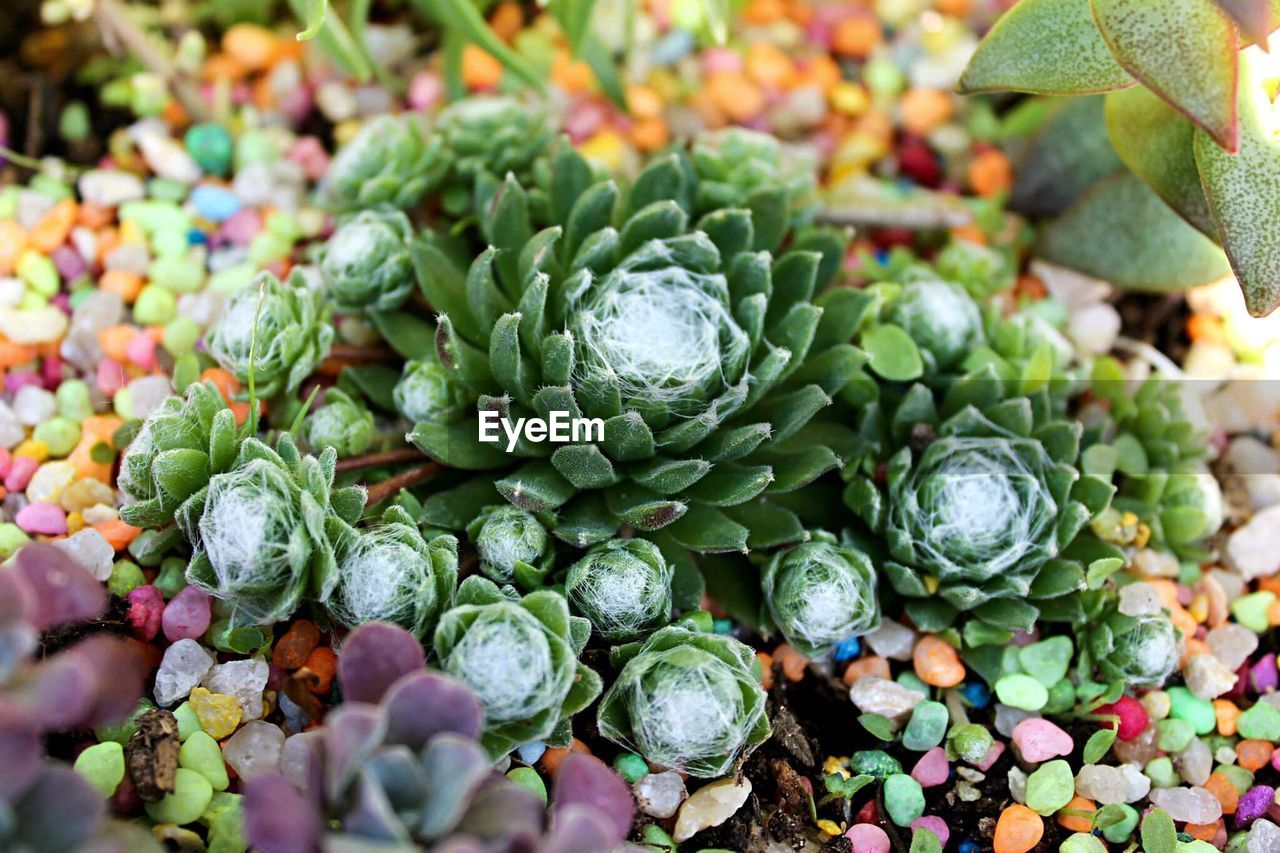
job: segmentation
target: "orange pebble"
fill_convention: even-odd
[[[1254,773],[1268,764],[1271,758],[1275,747],[1268,741],[1256,739],[1245,739],[1236,744],[1236,753],[1239,766]]]
[[[1234,736],[1237,732],[1237,721],[1242,711],[1233,703],[1224,699],[1216,699],[1212,702],[1215,714],[1218,733],[1223,736]]]
[[[125,302],[131,304],[136,300],[144,285],[144,278],[139,274],[123,269],[112,269],[104,272],[99,279],[99,285],[100,289],[119,295]]]
[[[467,44],[464,48],[462,58],[462,76],[465,85],[471,90],[487,90],[497,86],[503,76],[503,67],[500,61],[481,48],[473,44]]]
[[[781,20],[786,15],[786,10],[782,0],[751,0],[743,11],[743,16],[746,21],[753,24],[766,24]]]
[[[661,115],[663,104],[661,96],[650,86],[637,84],[629,86],[626,93],[626,102],[629,113],[636,119],[654,118]]]
[[[136,329],[129,325],[121,324],[101,329],[97,336],[100,345],[106,355],[118,362],[123,363],[128,361],[127,347],[136,334]]]
[[[889,680],[893,679],[887,659],[879,656],[872,655],[852,661],[847,667],[842,677],[843,682],[847,685],[851,685],[860,678],[869,676]]]
[[[1026,806],[1019,804],[1012,804],[1002,811],[996,826],[993,841],[994,853],[1026,853],[1038,844],[1044,832],[1044,825],[1041,816]]]
[[[497,35],[505,41],[510,42],[517,36],[523,27],[524,21],[523,13],[519,4],[514,2],[502,2],[493,12],[489,19],[490,25]]]
[[[793,682],[797,682],[803,679],[805,671],[808,665],[808,658],[801,654],[789,644],[783,643],[773,650],[773,658],[781,667],[785,678]]]
[[[959,18],[967,16],[970,10],[970,4],[969,0],[935,0],[934,6],[937,12]]]
[[[774,685],[773,664],[773,659],[771,655],[766,652],[758,651],[755,656],[759,662],[761,673],[761,685],[763,689],[767,691],[772,689]]]
[[[1059,825],[1073,832],[1090,832],[1093,827],[1092,815],[1097,809],[1096,804],[1090,799],[1077,795],[1057,814],[1057,821]],[[1087,815],[1079,814],[1087,811]]]
[[[76,219],[77,205],[74,200],[68,198],[58,202],[38,221],[29,234],[30,245],[42,252],[47,254],[52,252],[64,243]]]
[[[756,116],[764,109],[764,97],[759,87],[740,73],[733,72],[718,72],[711,75],[706,82],[707,92],[713,104],[733,121],[744,122]]]
[[[219,392],[225,401],[231,401],[238,391],[238,384],[234,376],[223,368],[207,368],[200,376],[200,382],[211,382]]]
[[[325,646],[316,646],[305,660],[303,666],[315,676],[315,683],[308,687],[313,694],[322,695],[330,691],[335,674],[337,657],[332,648]]]
[[[578,738],[574,738],[569,748],[549,748],[545,750],[538,763],[547,774],[554,777],[562,760],[572,753],[591,754],[590,748]]]
[[[950,119],[953,113],[953,104],[950,96],[942,90],[929,88],[912,88],[904,94],[899,104],[901,112],[902,124],[907,131],[922,136],[927,135]]]
[[[579,93],[587,91],[591,88],[595,80],[594,75],[590,68],[584,61],[572,59],[567,51],[562,51],[557,54],[552,66],[551,77],[552,81],[569,93]]]
[[[833,48],[837,53],[859,59],[865,58],[883,41],[884,33],[879,20],[870,13],[847,18],[838,25],[833,36]]]
[[[273,650],[272,662],[280,668],[292,670],[303,666],[311,652],[319,645],[320,631],[311,621],[300,619],[292,624],[276,644]]]
[[[1194,838],[1202,841],[1211,842],[1223,826],[1223,822],[1220,820],[1215,822],[1207,824],[1193,824],[1189,823],[1185,825],[1185,831]]]
[[[766,41],[757,41],[748,48],[745,58],[747,74],[754,81],[767,88],[784,89],[794,85],[797,75],[796,69],[789,56],[774,44]]]
[[[972,158],[967,170],[968,183],[975,193],[984,198],[993,197],[1006,192],[1011,188],[1013,180],[1012,167],[1007,157],[1001,152],[995,149],[990,149]]]
[[[1209,314],[1194,314],[1187,320],[1187,332],[1193,342],[1202,342],[1229,345],[1229,339],[1221,319]]]
[[[913,663],[916,674],[928,685],[943,688],[952,687],[963,681],[966,671],[954,647],[934,635],[924,635],[917,644],[913,653]]]
[[[102,206],[86,202],[81,202],[78,208],[76,224],[88,228],[96,230],[105,226],[113,220],[114,216],[113,210]]]
[[[665,147],[670,139],[670,132],[667,123],[660,117],[637,120],[633,126],[630,134],[632,142],[642,151],[651,152]]]
[[[28,236],[26,230],[14,220],[0,220],[0,275],[9,276],[13,274],[19,257],[28,245]]]
[[[1269,624],[1273,626],[1280,625],[1280,599],[1272,602],[1267,611],[1267,617]]]
[[[142,533],[142,529],[134,527],[119,519],[116,519],[92,525],[117,552],[125,550],[130,543]]]
[[[217,53],[207,58],[201,69],[201,77],[207,81],[228,80],[237,80],[245,75],[247,70],[238,60],[226,53]]]
[[[16,344],[0,336],[0,369],[28,363],[35,361],[39,354],[38,349],[33,346]]]
[[[1219,801],[1222,805],[1223,813],[1229,815],[1234,814],[1237,809],[1240,795],[1228,777],[1220,772],[1213,772],[1205,783],[1203,787],[1211,792]]]
[[[225,52],[244,68],[253,71],[264,69],[277,57],[277,37],[267,28],[253,24],[238,23],[229,28],[222,37],[222,47]]]
[[[815,86],[824,92],[828,92],[843,80],[842,73],[838,63],[825,53],[809,59],[800,65],[800,72],[805,83]]]

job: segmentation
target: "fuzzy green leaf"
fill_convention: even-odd
[[[405,311],[369,312],[369,318],[382,337],[396,352],[407,360],[423,360],[431,357],[434,351],[436,330],[430,323]]]
[[[746,552],[748,532],[747,528],[735,522],[719,510],[706,506],[692,506],[683,517],[671,525],[671,534],[679,543],[692,550],[704,553]]]
[[[1174,853],[1178,846],[1177,832],[1173,820],[1167,812],[1159,808],[1155,808],[1148,812],[1142,821],[1141,832],[1142,847],[1146,853]]]
[[[867,356],[868,367],[878,375],[891,381],[910,381],[922,376],[924,364],[919,349],[908,333],[898,325],[885,323],[871,327],[860,339],[859,344]]]
[[[1103,101],[1117,93],[1105,97],[1101,95],[1067,99],[1050,117],[1031,143],[1031,147],[1018,169],[1009,205],[1020,213],[1036,216],[1058,215],[1097,182],[1123,165],[1109,141]],[[1140,87],[1133,87],[1126,91],[1139,91]]]
[[[498,444],[481,443],[478,439],[478,421],[474,418],[453,424],[446,424],[430,422],[419,423],[407,436],[408,440],[433,459],[445,465],[466,470],[486,470],[501,467],[510,462],[511,457],[504,453]]]
[[[1102,728],[1091,735],[1085,745],[1082,758],[1085,764],[1095,764],[1104,758],[1116,739],[1117,729],[1113,728]]]

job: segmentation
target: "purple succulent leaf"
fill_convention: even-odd
[[[383,791],[392,808],[398,812],[417,811],[426,796],[426,778],[417,756],[409,748],[402,745],[394,745],[383,748],[364,765],[361,775],[371,777]]]
[[[483,709],[472,691],[460,681],[444,674],[421,669],[403,676],[393,684],[387,692],[383,702],[387,717],[387,742],[407,745],[413,749],[419,749],[436,735],[445,732],[455,733],[470,739],[478,739],[483,727]]]
[[[13,569],[24,582],[26,599],[27,617],[39,631],[43,631],[55,626],[85,622],[94,619],[104,611],[107,601],[104,587],[86,570],[60,549],[45,543],[34,543],[21,549],[15,559]]]
[[[279,772],[270,771],[258,774],[245,781],[243,787],[244,829],[246,841],[258,853],[319,853],[325,825],[318,810]]]
[[[29,671],[28,675],[15,687],[11,694],[15,700],[36,716],[46,731],[64,730],[80,724],[92,712],[99,676],[92,668],[88,659],[68,651],[57,655]]]
[[[421,764],[425,782],[423,802],[415,835],[429,840],[441,837],[451,831],[463,816],[475,791],[491,774],[491,764],[486,754],[476,741],[459,735],[446,733],[434,737],[422,751]]]
[[[598,758],[580,753],[570,753],[559,765],[553,787],[553,801],[556,812],[577,805],[585,806],[591,811],[608,819],[615,829],[614,844],[619,843],[627,837],[634,818],[634,802],[630,789],[623,780]]]
[[[361,766],[374,752],[382,742],[385,729],[385,716],[379,706],[355,702],[349,702],[342,705],[327,716],[323,730],[325,760],[324,764],[326,797],[331,802],[340,802],[347,788],[355,779]]]
[[[0,684],[4,684],[14,677],[29,658],[37,645],[39,637],[38,633],[30,623],[20,619],[7,621],[0,617]],[[0,570],[0,575],[5,574]]]
[[[400,817],[392,806],[377,779],[367,771],[361,772],[351,804],[342,817],[343,828],[348,833],[367,839],[403,845],[410,844],[410,837]]]
[[[96,678],[92,707],[82,721],[82,725],[95,726],[113,724],[124,719],[134,711],[142,694],[145,680],[148,674],[148,667],[142,656],[128,640],[100,635],[83,640],[64,653],[76,657],[91,669]]]
[[[424,669],[426,656],[418,639],[405,629],[387,623],[371,622],[358,627],[349,634],[340,650],[338,660],[338,675],[345,698],[349,701],[377,703],[392,684],[404,674]]]
[[[556,809],[551,822],[551,827],[543,843],[543,849],[548,853],[600,853],[616,849],[622,840],[617,837],[616,828],[611,818],[601,813],[595,813],[587,806],[575,804]]]
[[[106,800],[80,773],[65,765],[50,763],[41,767],[35,778],[13,805],[17,831],[9,839],[16,849],[53,850],[71,850],[92,836],[106,814]]]
[[[540,798],[528,789],[502,776],[493,776],[477,790],[456,829],[457,833],[471,835],[484,840],[504,839],[510,836],[527,834],[535,839],[541,837],[546,823],[546,809]]]
[[[474,838],[458,837],[449,839],[440,844],[433,847],[433,853],[492,853],[491,847]]]
[[[0,698],[0,800],[12,801],[29,785],[39,772],[43,748],[40,725],[33,714],[27,709],[6,703]]]

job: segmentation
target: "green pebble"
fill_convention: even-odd
[[[211,123],[194,124],[186,133],[184,139],[187,151],[206,174],[221,176],[226,175],[231,171],[234,142],[228,130],[219,124]]]
[[[1158,749],[1172,753],[1179,752],[1186,748],[1195,736],[1195,732],[1191,723],[1183,719],[1169,718],[1158,722],[1156,728]]]
[[[69,379],[62,382],[55,393],[59,414],[63,417],[79,423],[93,414],[92,404],[89,387],[82,379]]]
[[[1176,853],[1218,853],[1217,848],[1208,842],[1194,838],[1188,841],[1179,840],[1176,849]]]
[[[152,261],[148,270],[148,278],[151,283],[178,293],[189,293],[197,291],[203,285],[205,276],[203,262],[194,252],[188,251],[180,255],[160,257]]]
[[[1153,786],[1159,788],[1170,788],[1178,786],[1182,779],[1175,769],[1172,760],[1167,756],[1161,756],[1150,760],[1142,772],[1151,780]]]
[[[914,672],[906,671],[899,674],[895,681],[902,686],[928,696],[932,689],[921,680]]]
[[[44,296],[34,291],[29,289],[24,294],[18,305],[18,309],[23,311],[36,310],[43,308],[48,304],[48,299]]]
[[[10,185],[0,189],[0,219],[10,220],[15,218],[20,190],[18,186]]]
[[[198,717],[188,701],[185,701],[172,711],[179,726],[179,740],[184,743],[196,733],[203,733]]]
[[[113,741],[125,747],[137,728],[137,721],[140,716],[155,707],[154,703],[144,698],[139,700],[133,711],[124,720],[110,725],[95,727],[93,732],[99,741]]]
[[[35,293],[46,298],[53,296],[58,292],[60,285],[60,277],[52,260],[48,257],[34,250],[23,252],[19,259],[16,271],[20,279]]]
[[[946,733],[949,717],[946,706],[939,702],[928,700],[924,700],[916,705],[902,736],[902,746],[908,750],[924,752],[941,743]]]
[[[863,67],[863,80],[875,94],[885,96],[894,96],[901,92],[907,83],[902,71],[897,68],[893,61],[886,58],[878,58],[870,61]]]
[[[506,774],[509,779],[535,794],[545,806],[548,797],[545,784],[540,775],[532,767],[516,767]]]
[[[895,774],[900,774],[903,768],[900,762],[882,750],[861,750],[853,753],[850,758],[850,768],[855,775],[867,775],[879,778],[885,778]]]
[[[128,560],[119,560],[113,566],[112,571],[107,583],[108,590],[115,596],[123,597],[136,587],[144,585],[146,581],[141,569],[137,564]]]
[[[167,324],[177,316],[176,297],[172,291],[155,283],[143,287],[134,305],[133,316],[136,323],[147,326]]]
[[[272,136],[261,130],[246,130],[240,134],[236,141],[235,158],[235,163],[238,170],[251,163],[272,163],[280,159],[281,153],[278,145]]]
[[[215,791],[223,791],[229,786],[229,780],[222,752],[216,740],[202,730],[191,734],[182,744],[179,754],[179,762],[181,766],[201,774],[210,784]]]
[[[1241,714],[1237,722],[1238,732],[1242,738],[1266,740],[1273,742],[1280,741],[1280,710],[1268,702],[1258,700],[1253,706]]]
[[[175,772],[175,790],[156,803],[146,803],[146,812],[156,823],[173,823],[181,826],[197,821],[209,805],[214,792],[211,784],[202,774],[180,766]]]
[[[1074,776],[1067,761],[1060,759],[1055,759],[1042,765],[1029,775],[1026,785],[1026,805],[1044,817],[1050,816],[1070,802],[1074,794]]]
[[[118,215],[121,221],[133,221],[148,234],[164,229],[175,230],[184,234],[190,229],[190,218],[177,204],[168,201],[150,200],[137,200],[124,203],[119,209]]]
[[[958,725],[952,728],[947,741],[948,758],[957,758],[970,764],[974,764],[982,760],[991,748],[993,741],[993,737],[987,728],[979,724],[970,723]]]
[[[1103,834],[1108,841],[1117,844],[1125,842],[1131,835],[1136,828],[1139,820],[1139,814],[1135,809],[1127,804],[1117,804],[1118,808],[1124,813],[1124,818],[1103,830]]]
[[[250,262],[227,267],[212,274],[208,281],[206,290],[229,295],[251,284],[256,274],[256,269]]]
[[[1090,833],[1077,832],[1068,837],[1059,847],[1059,853],[1107,853],[1106,845]]]
[[[1239,795],[1243,795],[1253,786],[1254,778],[1254,773],[1237,765],[1218,765],[1215,771],[1220,773],[1228,779]]]
[[[188,191],[187,186],[175,180],[153,176],[147,183],[147,193],[150,198],[180,203],[187,197]]]
[[[264,224],[265,229],[270,233],[291,242],[295,242],[303,235],[296,216],[284,210],[276,210],[269,215]]]
[[[86,778],[89,782],[104,798],[112,796],[123,779],[125,774],[124,753],[122,745],[112,740],[90,746],[79,754],[74,763],[74,769]]]
[[[613,764],[618,773],[629,783],[634,783],[649,773],[649,769],[646,762],[642,757],[634,753],[624,752],[616,757]]]
[[[1037,679],[1045,688],[1052,688],[1065,677],[1074,654],[1074,647],[1070,637],[1058,636],[1022,647],[1018,652],[1018,657],[1022,671]]]
[[[1193,725],[1196,734],[1208,734],[1216,728],[1216,716],[1211,702],[1196,696],[1185,687],[1175,686],[1167,689],[1171,704],[1170,717],[1185,720]]]
[[[79,142],[86,139],[91,131],[91,123],[88,108],[83,101],[74,100],[67,103],[59,116],[58,133],[62,139],[72,142]]]
[[[1000,671],[1001,675],[1019,673],[1023,671],[1017,648],[1008,644],[1003,650],[1001,654],[1001,667]]]
[[[50,173],[42,172],[31,179],[27,187],[31,190],[50,197],[57,201],[73,197],[73,189],[64,181],[59,179]]]
[[[1261,634],[1266,632],[1270,626],[1267,616],[1267,611],[1276,598],[1275,593],[1264,590],[1240,597],[1231,603],[1230,610],[1240,624],[1257,633]]]
[[[923,815],[925,804],[923,791],[919,783],[912,777],[901,773],[897,773],[887,777],[883,784],[883,796],[886,810],[893,823],[901,827],[907,827],[915,820]]]
[[[161,593],[166,600],[171,599],[187,585],[185,573],[187,564],[185,560],[175,557],[170,557],[163,560],[160,566],[160,570],[153,584]]]
[[[1248,830],[1241,830],[1234,833],[1230,836],[1224,849],[1224,853],[1247,853]]]
[[[178,316],[165,325],[162,342],[165,349],[175,357],[185,355],[194,351],[195,346],[200,337],[201,331],[199,326],[191,317]]]
[[[245,853],[247,845],[243,835],[243,811],[241,795],[218,792],[214,796],[209,807],[201,818],[208,827],[207,853]]]
[[[1016,673],[1003,676],[995,683],[995,691],[1001,703],[1014,708],[1031,711],[1036,711],[1044,707],[1049,699],[1049,693],[1045,685],[1031,675]]]
[[[1042,711],[1046,715],[1058,714],[1063,713],[1070,709],[1075,703],[1074,687],[1069,679],[1063,678],[1056,682],[1049,690],[1049,699]]]
[[[83,284],[79,284],[68,294],[68,301],[70,306],[74,311],[88,298],[90,294],[96,292],[96,288],[87,283]],[[82,279],[77,279],[78,283]]]
[[[188,232],[184,229],[180,230],[172,227],[166,227],[151,234],[150,247],[154,256],[161,257],[183,257],[190,245],[187,236]]]
[[[0,559],[7,559],[19,549],[30,541],[30,537],[15,524],[8,522],[0,522]]]
[[[66,457],[77,445],[81,436],[81,429],[78,423],[65,417],[55,416],[39,424],[34,428],[32,438],[45,443],[50,454],[55,457]]]
[[[258,266],[262,266],[277,260],[282,260],[289,255],[293,247],[293,242],[267,231],[263,231],[251,240],[248,255],[250,262]]]

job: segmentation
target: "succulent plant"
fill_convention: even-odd
[[[432,353],[428,357],[418,360],[410,360],[405,363],[401,376],[394,386],[392,392],[395,407],[402,416],[413,422],[447,421],[460,415],[473,400]]]
[[[1144,288],[1167,289],[1219,278],[1224,270],[1220,264],[1197,265],[1197,235],[1169,213],[1169,209],[1224,248],[1253,315],[1269,314],[1280,300],[1277,251],[1257,229],[1280,209],[1280,193],[1270,117],[1272,92],[1259,60],[1277,16],[1269,3],[1186,2],[1173,5],[1136,3],[1131,0],[1027,0],[1010,9],[985,36],[958,82],[961,92],[1012,90],[1053,95],[1094,95],[1105,92],[1105,125],[1112,147],[1125,168],[1103,175],[1041,239],[1049,259],[1069,263],[1107,280]],[[1118,234],[1108,252],[1081,239],[1099,222],[1120,223],[1141,237],[1135,241]],[[1132,262],[1142,252],[1167,269],[1167,283],[1147,264]],[[1187,267],[1201,267],[1199,280],[1187,280]]]
[[[580,559],[569,568],[564,583],[565,594],[573,611],[589,620],[596,635],[610,642],[625,642],[640,638],[670,621],[672,606],[671,589],[673,570],[656,545],[644,539],[612,539],[594,546]]]
[[[261,399],[296,391],[328,353],[334,334],[323,299],[296,268],[286,284],[267,272],[261,273],[252,285],[233,294],[222,317],[206,340],[210,354],[247,389],[252,374],[255,392]]]
[[[413,228],[407,216],[397,209],[374,208],[361,211],[341,223],[326,243],[321,254],[320,271],[339,313],[358,313],[364,310],[387,311],[399,308],[416,288],[416,275],[409,247],[413,234]]]
[[[467,531],[479,554],[481,573],[498,583],[505,584],[515,581],[527,588],[537,587],[554,562],[553,543],[546,529],[533,514],[511,505],[489,505],[468,525]]]
[[[341,624],[352,627],[375,621],[387,622],[408,629],[415,637],[427,637],[433,631],[441,613],[451,607],[458,574],[457,539],[446,535],[426,540],[411,517],[403,508],[393,505],[385,510],[379,524],[360,530],[335,528],[339,533],[336,550],[337,581],[324,603]]]
[[[588,166],[571,148],[561,146],[550,165],[549,203],[555,226],[533,233],[526,190],[509,178],[486,213],[482,228],[493,244],[465,271],[442,274],[454,262],[430,243],[418,246],[420,265],[437,271],[425,288],[440,315],[436,347],[443,365],[478,396],[478,410],[511,419],[559,411],[602,422],[604,440],[520,441],[512,448],[480,441],[477,419],[419,423],[409,438],[427,454],[452,467],[484,472],[507,501],[532,512],[556,511],[555,536],[580,548],[611,538],[626,524],[649,532],[665,527],[678,545],[700,551],[738,551],[797,538],[804,530],[792,513],[754,497],[793,491],[838,465],[838,457],[804,427],[856,370],[860,359],[840,315],[819,327],[821,313],[808,299],[834,276],[845,240],[834,232],[812,232],[779,258],[753,250],[756,214],[740,209],[713,210],[693,224],[680,202],[693,189],[677,156],[658,159],[637,178],[624,199],[613,181],[592,182]]]
[[[323,727],[290,738],[285,747],[293,773],[262,773],[245,782],[245,833],[253,848],[264,853],[365,846],[452,851],[524,850],[541,853],[575,850],[612,851],[622,847],[635,811],[627,785],[597,759],[583,755],[568,755],[557,771],[549,809],[528,789],[495,772],[490,758],[476,741],[484,728],[482,706],[466,685],[446,675],[423,668],[422,649],[408,632],[375,622],[352,631],[339,651],[339,676],[346,702],[329,714]]]
[[[233,466],[210,478],[206,486],[191,496],[176,516],[178,526],[196,551],[187,569],[187,581],[228,603],[232,625],[269,624],[286,618],[294,612],[304,596],[325,600],[337,584],[335,540],[357,521],[364,506],[365,493],[362,487],[332,488],[336,453],[329,447],[318,458],[301,454],[287,434],[281,436],[275,451],[254,437],[243,440]]]
[[[842,641],[869,633],[879,627],[880,617],[875,568],[866,553],[850,542],[839,544],[831,534],[819,530],[813,540],[777,551],[766,563],[761,574],[762,592],[767,613],[765,623],[775,625],[789,643],[802,654],[815,659],[827,655]]]
[[[358,455],[368,450],[375,436],[375,431],[372,413],[346,393],[336,388],[329,388],[325,393],[324,403],[305,417],[302,423],[301,436],[306,445],[317,452],[332,447],[340,458]]]
[[[697,778],[714,778],[727,774],[734,763],[767,739],[772,732],[765,711],[765,694],[753,669],[755,658],[751,648],[730,637],[670,626],[651,634],[645,641],[616,649],[616,659],[625,661],[618,676],[599,704],[597,722],[602,736],[638,753],[654,764],[677,769]]]
[[[174,396],[167,399],[144,422],[122,456],[117,484],[131,502],[121,507],[121,518],[133,526],[153,528],[167,524],[184,501],[203,487],[211,476],[226,470],[234,462],[240,438],[233,413],[214,386],[207,383],[195,383],[188,387],[184,398]]]
[[[525,742],[544,741],[552,745],[567,745],[571,738],[570,717],[590,704],[600,692],[602,682],[595,672],[577,660],[591,632],[587,620],[569,615],[567,601],[558,593],[547,590],[509,597],[487,578],[470,577],[459,587],[453,608],[444,613],[435,631],[433,648],[443,670],[467,684],[476,693],[485,711],[485,728],[482,742],[491,756],[499,758]]]
[[[1099,675],[1108,682],[1123,681],[1126,687],[1153,687],[1163,685],[1177,666],[1182,653],[1183,638],[1165,613],[1146,613],[1136,616],[1123,614],[1113,600],[1104,605],[1102,613],[1078,629],[1077,644],[1080,650],[1079,671],[1083,679]]]
[[[465,98],[447,106],[437,117],[436,131],[443,139],[445,148],[450,156],[450,172],[441,195],[442,207],[452,216],[462,216],[475,201],[477,209],[482,210],[508,172],[526,183],[532,178],[535,161],[546,154],[555,135],[554,128],[544,109],[507,97],[482,96]]]
[[[402,209],[413,207],[444,177],[449,167],[442,137],[430,133],[423,118],[413,113],[396,116],[382,115],[366,123],[352,139],[341,147],[331,163],[325,178],[325,198],[330,207],[339,211],[357,210],[385,204]]]
[[[797,153],[787,151],[774,135],[734,127],[727,129],[703,135],[694,142],[690,155],[692,169],[698,178],[692,206],[700,214],[722,209],[746,209],[766,220],[777,216],[777,210],[789,211],[793,225],[805,224],[817,207],[813,165]],[[775,250],[785,232],[785,226],[780,230],[761,227],[757,226],[754,249]],[[767,208],[775,208],[770,216],[765,216]]]

